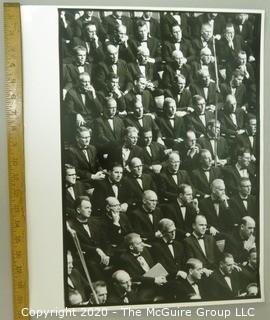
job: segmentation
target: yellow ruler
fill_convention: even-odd
[[[9,196],[10,212],[11,234],[12,256],[13,290],[14,320],[29,319],[29,317],[24,317],[21,312],[23,308],[28,308],[29,304],[28,281],[27,258],[26,223],[25,188],[24,148],[23,111],[23,95],[22,72],[22,57],[21,32],[20,5],[17,3],[4,3],[4,26],[5,60],[6,101],[8,128],[8,160],[9,182]]]

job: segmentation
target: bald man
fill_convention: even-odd
[[[156,233],[158,229],[158,223],[162,218],[162,214],[158,206],[158,199],[157,195],[154,191],[150,190],[144,190],[142,197],[142,204],[140,205],[129,214],[129,218],[135,232],[141,235],[142,238],[149,243],[155,240]]]
[[[93,71],[93,77],[95,88],[98,90],[102,90],[108,78],[111,73],[118,75],[119,79],[119,84],[120,90],[127,93],[132,87],[132,79],[128,70],[127,63],[119,58],[118,54],[118,48],[111,44],[106,47],[105,55],[106,53],[105,61],[99,63]]]
[[[238,228],[233,230],[232,234],[229,236],[225,246],[225,252],[228,252],[234,255],[235,261],[241,263],[248,262],[249,256],[249,251],[254,248],[256,248],[256,237],[255,232],[256,224],[253,218],[249,216],[246,216],[241,219],[241,222]]]

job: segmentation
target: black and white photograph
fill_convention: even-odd
[[[263,295],[262,268],[262,228],[263,214],[261,205],[262,109],[262,32],[263,14],[259,11],[214,9],[197,11],[193,9],[147,8],[88,8],[58,8],[59,43],[60,101],[61,149],[63,213],[63,250],[62,255],[63,265],[65,306],[69,308],[103,306],[174,306],[188,303],[198,306],[204,302],[225,303],[260,300]]]

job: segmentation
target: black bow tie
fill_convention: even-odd
[[[210,172],[210,169],[203,169],[204,172]]]
[[[73,189],[73,185],[66,185],[66,189],[68,189],[72,187]]]
[[[84,222],[80,221],[81,224],[84,225],[88,225],[88,221]]]
[[[204,239],[204,235],[200,235],[202,236],[197,236],[198,241],[199,240]]]
[[[170,241],[166,243],[168,246],[173,244],[173,241]]]

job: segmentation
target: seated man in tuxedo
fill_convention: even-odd
[[[151,11],[143,11],[142,15],[139,18],[138,16],[138,20],[143,20],[146,24],[148,28],[149,37],[156,37],[159,41],[161,37],[160,30],[160,26],[159,21],[155,18],[153,16],[153,12]]]
[[[199,167],[196,169],[192,171],[191,178],[197,195],[203,198],[207,198],[210,197],[211,191],[211,186],[212,182],[216,179],[222,178],[222,173],[220,168],[216,167],[213,166],[213,162],[211,154],[209,150],[205,149],[201,149],[200,151],[199,160]]]
[[[114,98],[117,103],[117,112],[121,114],[125,115],[126,109],[125,95],[124,94],[120,89],[119,82],[119,76],[113,72],[109,74],[107,79],[106,80],[106,84],[102,89],[102,90],[97,92],[97,95],[99,100],[103,105],[106,103],[106,99],[110,97],[110,98]]]
[[[224,252],[220,260],[218,269],[213,272],[205,282],[206,290],[205,289],[206,294],[206,298],[210,300],[220,300],[231,299],[229,300],[236,299],[240,294],[240,290],[242,289],[241,278],[241,271],[236,271],[234,266],[235,264],[234,257],[232,254]]]
[[[219,121],[214,119],[212,119],[207,122],[206,127],[206,134],[198,139],[198,144],[204,149],[208,149],[211,154],[212,158],[215,160],[218,165],[219,166],[223,166],[227,164],[230,160],[229,147],[226,139],[220,135],[220,131],[221,125]]]
[[[143,106],[142,101],[138,100],[134,102],[134,112],[129,114],[124,120],[126,127],[131,126],[131,127],[135,127],[138,129],[139,133],[139,138],[138,145],[142,146],[142,132],[146,130],[147,131],[151,130],[154,135],[154,141],[156,141],[163,145],[165,144],[161,138],[161,133],[154,119],[150,115],[146,114],[144,114],[144,110]]]
[[[79,74],[79,83],[78,87],[71,88],[66,94],[63,106],[63,118],[65,122],[66,126],[69,130],[66,134],[70,141],[77,127],[79,127],[83,125],[91,128],[93,124],[94,119],[99,116],[103,109],[101,104],[97,96],[94,88],[91,84],[91,80],[89,74],[85,72]]]
[[[163,110],[163,114],[162,116],[157,118],[156,121],[160,129],[165,145],[169,148],[173,148],[177,146],[183,139],[185,132],[185,125],[184,120],[180,117],[176,115],[176,103],[174,99],[169,97],[168,97],[164,99]]]
[[[99,61],[103,61],[105,57],[103,50],[103,46],[97,34],[97,29],[96,25],[90,22],[89,23],[84,25],[82,32],[82,36],[80,38],[78,37],[74,37],[72,41],[73,46],[79,46],[77,45],[83,46],[86,48],[87,52],[87,61],[90,63],[98,63]]]
[[[194,169],[198,167],[199,156],[200,150],[200,145],[196,143],[197,139],[194,131],[192,130],[188,130],[185,135],[185,137],[184,141],[180,143],[177,150],[179,151],[180,157],[182,160],[182,168],[190,172]]]
[[[147,82],[146,83],[146,87],[149,91],[153,92],[158,85],[158,77],[157,70],[155,65],[149,62],[149,57],[150,53],[148,48],[141,46],[140,45],[137,49],[136,57],[136,61],[128,64],[130,74],[132,78],[133,82],[141,75],[142,75],[146,78]]]
[[[250,250],[257,247],[256,246],[255,229],[256,225],[255,221],[251,216],[246,216],[242,218],[242,219],[240,224],[238,228],[233,231],[226,241],[224,251],[233,254],[237,263],[243,263],[248,261],[249,253]]]
[[[172,36],[170,39],[166,39],[163,45],[162,50],[163,59],[167,62],[169,62],[169,63],[173,61],[172,54],[175,51],[181,51],[186,58],[187,62],[189,63],[194,59],[194,55],[195,53],[192,47],[191,42],[187,39],[183,39],[182,34],[182,30],[180,25],[176,23],[171,26],[171,32]]]
[[[112,72],[117,75],[118,75],[119,79],[119,86],[121,91],[125,94],[132,88],[132,79],[129,72],[127,64],[124,60],[119,59],[118,53],[118,49],[112,44],[108,44],[106,47],[106,56],[104,61],[99,63],[93,70],[93,76],[95,88],[98,90],[103,90],[104,84]]]
[[[159,41],[155,36],[150,38],[149,34],[149,30],[146,22],[142,20],[137,20],[135,24],[136,24],[136,33],[135,37],[131,42],[130,44],[135,55],[139,47],[143,47],[147,49],[148,49],[149,53],[148,62],[152,64],[158,64],[161,60],[161,46]]]
[[[176,200],[169,203],[163,206],[162,210],[165,217],[170,219],[175,222],[176,230],[176,236],[177,240],[182,240],[186,237],[190,236],[192,232],[192,224],[196,215],[199,211],[198,203],[197,199],[193,199],[193,194],[192,187],[187,184],[181,184],[178,188],[178,195]]]
[[[73,48],[74,56],[74,60],[72,63],[66,64],[63,65],[63,78],[64,96],[65,98],[65,95],[70,88],[78,86],[79,82],[79,77],[77,76],[81,73],[85,72],[89,74],[91,77],[92,68],[92,64],[86,61],[86,57],[87,51],[85,47],[83,46],[77,46]]]
[[[122,143],[119,145],[111,145],[108,150],[108,154],[106,159],[103,160],[107,163],[104,165],[109,167],[110,163],[116,162],[121,163],[124,169],[128,172],[130,172],[129,164],[131,159],[135,157],[142,159],[143,157],[142,147],[137,146],[139,132],[137,128],[132,126],[127,126],[123,132]]]
[[[103,22],[104,28],[108,36],[112,35],[120,24],[126,26],[127,30],[127,35],[130,37],[134,36],[133,23],[131,19],[131,18],[126,15],[123,14],[123,11],[118,11],[114,10],[111,14],[103,18]]]
[[[224,181],[218,178],[212,181],[211,186],[211,193],[210,197],[202,199],[199,203],[200,210],[206,217],[208,222],[209,230],[210,234],[216,237],[216,239],[226,239],[227,233],[231,231],[233,226],[233,222],[232,212],[228,201],[229,197],[226,195],[226,191]]]
[[[159,291],[159,287],[162,287],[167,281],[165,276],[147,277],[143,275],[150,270],[154,266],[154,262],[151,254],[149,250],[147,245],[143,242],[140,235],[136,233],[131,233],[125,236],[125,243],[127,248],[128,248],[126,252],[121,255],[119,263],[120,267],[127,271],[132,278],[133,281],[137,282],[141,282],[139,289],[138,295],[141,302],[153,302]]]
[[[199,60],[196,61],[196,60],[191,63],[192,77],[193,80],[196,81],[198,80],[196,78],[198,74],[198,71],[204,69],[208,71],[211,79],[214,79],[212,80],[216,81],[216,75],[215,68],[214,59],[213,55],[211,51],[208,47],[205,47],[201,49],[200,53]]]
[[[120,163],[114,162],[116,163],[111,163],[107,173],[104,180],[97,182],[93,193],[92,200],[94,212],[97,215],[99,215],[106,211],[106,199],[109,197],[114,197],[118,199],[121,204],[121,208],[120,208],[122,212],[127,212],[128,205],[126,202],[128,189],[127,191],[122,181],[123,173],[123,168]]]
[[[112,281],[111,285],[109,289],[108,299],[107,301],[108,305],[117,305],[132,304],[137,303],[139,299],[136,290],[132,288],[132,283],[130,275],[124,270],[118,270],[113,273],[112,277]]]
[[[206,105],[206,109],[214,111],[218,100],[216,84],[210,77],[210,74],[208,69],[202,69],[197,72],[196,79],[197,80],[190,84],[190,91],[193,97],[195,95],[200,95],[205,99]]]
[[[185,77],[188,86],[190,84],[191,68],[187,63],[186,65],[186,59],[182,52],[177,50],[173,50],[172,55],[171,62],[166,65],[165,68],[162,78],[162,87],[165,88],[171,89],[173,88],[176,76],[181,75]]]
[[[129,219],[131,222],[133,228],[136,233],[140,234],[144,241],[150,243],[155,240],[156,233],[158,229],[158,223],[163,217],[160,209],[157,205],[158,200],[157,196],[155,192],[151,190],[147,190],[143,192],[142,199],[142,204],[140,205],[129,213]]]
[[[89,273],[91,277],[94,281],[104,279],[105,275],[104,272],[104,268],[110,264],[110,245],[107,241],[100,222],[96,217],[91,217],[92,209],[91,203],[89,197],[85,196],[81,196],[76,199],[75,204],[76,216],[67,222],[68,228],[71,232],[75,231],[78,239],[80,243],[81,248],[84,253],[84,256]],[[70,246],[73,252],[76,252],[75,245],[70,241]]]
[[[93,293],[91,293],[90,297],[89,306],[106,305],[107,303],[108,292],[106,283],[104,281],[100,280],[99,281],[93,282],[93,288],[95,292],[95,295],[97,299],[97,302],[95,299]]]
[[[152,244],[152,253],[156,262],[160,263],[164,267],[168,273],[167,280],[174,280],[183,276],[184,278],[185,272],[183,272],[186,260],[183,244],[175,239],[176,235],[176,228],[174,223],[171,219],[164,218],[160,220],[158,225],[158,229],[162,237]]]
[[[187,276],[185,279],[181,279],[180,281],[179,290],[177,293],[176,298],[177,301],[181,301],[185,302],[190,301],[196,301],[204,299],[204,289],[201,284],[201,280],[204,273],[203,272],[203,265],[201,261],[195,258],[189,258],[186,263]]]
[[[241,134],[237,135],[235,145],[236,143],[236,148],[240,148],[244,147],[250,149],[251,151],[251,160],[252,162],[256,162],[257,152],[257,137],[256,133],[257,123],[256,117],[253,115],[249,114],[246,119],[245,126],[245,130],[246,131]]]
[[[193,232],[190,237],[188,237],[184,240],[185,252],[187,258],[194,258],[199,259],[202,263],[204,267],[203,270],[207,277],[217,265],[220,257],[220,252],[216,244],[216,242],[213,236],[206,234],[207,225],[207,221],[204,215],[200,214],[195,216],[194,221],[192,225],[193,229]]]
[[[70,251],[67,251],[67,282],[66,284],[68,288],[68,305],[71,306],[84,305],[88,304],[88,301],[90,297],[90,290],[89,286],[86,281],[81,275],[81,273],[77,269],[73,267],[73,259],[72,255]]]
[[[192,41],[192,45],[193,49],[195,52],[195,56],[199,58],[201,49],[207,47],[213,52],[213,29],[211,25],[207,21],[205,24],[204,22],[201,26],[200,38],[194,38]]]
[[[174,151],[169,154],[167,162],[158,177],[158,188],[162,201],[172,201],[176,199],[178,195],[178,187],[184,183],[192,186],[190,178],[186,170],[180,170],[180,157],[178,152]]]
[[[84,186],[81,182],[77,180],[76,170],[75,167],[69,164],[65,164],[64,169],[65,167],[65,190],[64,207],[64,211],[66,216],[70,217],[74,215],[75,213],[74,204],[77,197],[85,194],[85,190]]]
[[[103,180],[105,177],[104,171],[100,170],[100,167],[97,155],[97,151],[95,147],[90,144],[92,132],[92,130],[82,126],[77,129],[76,140],[76,145],[70,147],[66,152],[65,156],[66,162],[72,164],[76,168],[76,172],[80,180],[80,181],[84,183],[85,187],[91,195],[96,181]]]
[[[104,150],[105,153],[111,144],[119,144],[121,141],[125,127],[123,120],[117,115],[117,101],[113,98],[109,97],[105,99],[103,115],[95,120],[94,126],[95,128],[94,134],[95,133],[94,139],[95,143],[100,151]]]
[[[177,108],[177,114],[184,116],[185,115],[190,112],[193,112],[193,109],[191,109],[192,102],[192,98],[190,90],[187,87],[186,81],[186,77],[182,74],[176,74],[174,78],[173,77],[172,85],[169,89],[165,89],[165,96],[173,98],[176,102]],[[166,81],[166,88],[168,88],[168,83]]]
[[[243,148],[241,148],[237,150],[237,162],[233,165],[227,166],[223,168],[224,179],[229,195],[234,195],[238,192],[237,188],[239,184],[240,180],[240,179],[245,177],[250,179],[252,187],[251,193],[254,194],[258,193],[257,192],[256,187],[256,176],[255,171],[252,165],[251,164],[251,153],[249,149]]]
[[[234,221],[234,225],[238,227],[241,222],[241,219],[245,216],[251,216],[255,221],[259,221],[259,205],[258,201],[254,195],[251,195],[251,182],[249,178],[245,177],[241,178],[240,179],[238,187],[238,192],[232,196],[229,200],[229,202],[232,212]]]
[[[167,150],[165,149],[164,145],[157,142],[153,141],[153,134],[151,130],[143,130],[142,135],[142,142],[143,156],[142,161],[144,165],[144,172],[149,173],[153,173],[155,178],[155,174],[160,172],[162,168],[162,164],[166,159],[166,154]]]
[[[147,81],[146,77],[142,74],[140,74],[134,81],[134,85],[132,89],[125,96],[126,107],[127,113],[131,113],[131,115],[134,111],[134,106],[137,101],[139,101],[143,104],[144,114],[152,113],[154,116],[155,109],[154,105],[155,107],[154,100],[152,94],[148,89],[147,91]]]
[[[207,124],[209,120],[214,119],[214,115],[212,111],[208,110],[206,110],[206,104],[205,100],[202,95],[198,95],[197,94],[192,97],[192,107],[195,111],[193,113],[189,114],[185,117],[186,127],[191,130],[193,130],[196,134],[197,138],[199,138],[207,134]]]
[[[254,283],[259,283],[259,270],[258,257],[257,249],[255,248],[251,248],[249,252],[247,264],[243,266],[242,265],[243,283],[244,288],[246,288],[249,284]]]
[[[124,179],[123,183],[126,189],[128,194],[127,203],[128,203],[132,206],[137,206],[141,201],[142,195],[145,190],[151,190],[156,191],[156,186],[152,176],[149,174],[143,172],[143,166],[142,161],[139,157],[135,157],[130,160],[129,169],[130,167],[130,173],[127,173],[126,177]]]

